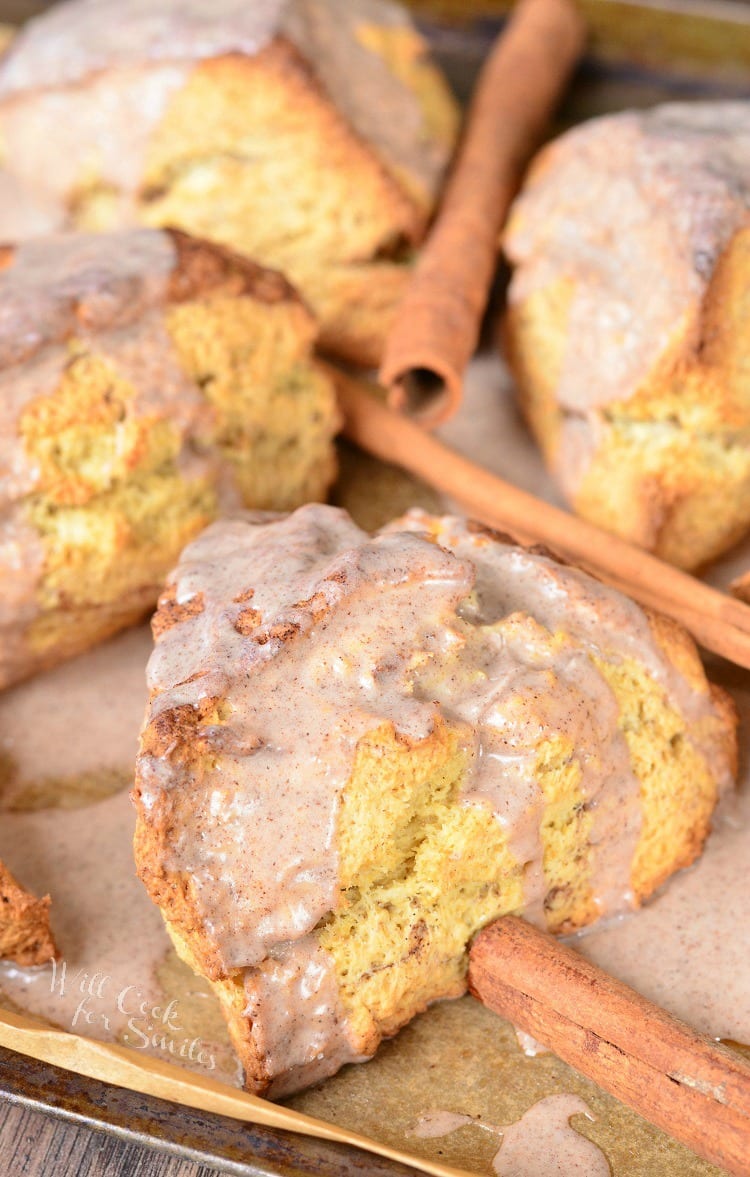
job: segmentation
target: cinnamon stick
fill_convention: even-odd
[[[478,934],[470,951],[469,989],[480,1001],[553,1050],[558,1056],[705,1159],[743,1177],[750,1173],[750,1066],[738,1056],[695,1031],[551,937],[514,916],[498,920]]]
[[[344,433],[361,448],[386,461],[398,464],[459,503],[465,513],[488,525],[510,533],[523,542],[541,543],[642,603],[679,621],[704,647],[750,670],[750,606],[714,589],[690,575],[586,521],[550,505],[517,488],[455,452],[420,427],[377,400],[363,383],[329,365],[325,366],[335,384],[344,419]]]
[[[464,135],[434,224],[421,254],[386,343],[379,379],[389,388],[391,405],[434,425],[452,413],[460,404],[464,371],[474,351],[496,263],[499,233],[523,172],[584,46],[584,25],[572,0],[519,0],[504,34],[498,39],[481,72],[467,118]]]

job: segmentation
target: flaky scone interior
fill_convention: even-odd
[[[554,931],[570,930],[637,904],[700,852],[717,798],[733,784],[735,750],[733,705],[707,681],[692,641],[682,630],[578,570],[458,519],[412,512],[371,537],[335,508],[310,505],[286,517],[245,516],[213,525],[185,550],[155,617],[156,646],[149,665],[150,697],[137,766],[135,851],[139,873],[164,917],[179,954],[216,987],[251,1090],[279,1096],[329,1075],[345,1062],[364,1059],[432,1000],[464,993],[467,945],[475,931],[502,914],[516,912]]]
[[[503,330],[503,346],[517,382],[521,407],[566,498],[580,515],[679,566],[693,569],[721,555],[750,530],[750,426],[748,312],[750,276],[750,105],[730,101],[668,104],[641,111],[624,111],[593,119],[565,133],[540,152],[511,211],[504,236],[505,250],[514,267]]]
[[[165,577],[185,544],[223,510],[244,506],[286,510],[326,494],[336,470],[333,436],[340,421],[330,380],[311,358],[317,325],[285,278],[219,246],[173,231],[132,229],[106,235],[72,234],[40,238],[0,251],[0,688],[74,654],[141,618],[156,602]]]

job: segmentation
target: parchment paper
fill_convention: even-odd
[[[498,1140],[475,1123],[437,1140],[419,1140],[410,1133],[418,1116],[427,1109],[438,1108],[471,1114],[487,1124],[502,1125],[518,1119],[538,1098],[567,1091],[583,1096],[596,1119],[574,1116],[573,1126],[604,1149],[615,1177],[704,1177],[719,1173],[548,1053],[530,1059],[520,1052],[512,1027],[469,998],[436,1005],[381,1048],[376,1058],[366,1065],[346,1068],[332,1079],[279,1107],[160,1059],[44,1026],[10,1007],[0,996],[0,1041],[2,1045],[74,1071],[200,1109],[359,1146],[434,1174],[490,1173]],[[439,431],[447,443],[526,490],[563,506],[514,408],[505,371],[493,356],[476,360],[469,375],[466,400],[459,415]],[[452,509],[429,489],[403,473],[342,445],[337,501],[348,508],[362,526],[373,529],[415,504],[430,510]],[[64,740],[59,736],[59,772],[54,780],[15,780],[13,803],[33,808],[46,805],[82,806],[128,785],[133,766],[110,755],[78,781],[66,773]],[[213,1040],[221,1035],[221,1016],[208,988],[195,983],[170,949],[158,974],[166,998],[177,996],[192,1031]],[[750,542],[746,542],[708,572],[706,579],[720,588],[750,567]],[[747,675],[714,661],[710,671],[728,686],[747,681]],[[3,734],[0,709],[0,815],[13,790],[4,795]],[[14,30],[0,24],[0,50],[6,46]],[[603,104],[605,109],[622,104],[612,92]],[[641,95],[643,102],[664,96],[659,90]]]
[[[114,1043],[99,1042],[44,1025],[14,1008],[0,1009],[0,1044],[80,1073],[203,1110],[358,1146],[432,1173],[490,1172],[499,1140],[482,1125],[510,1125],[542,1097],[567,1092],[583,1097],[594,1118],[573,1117],[573,1127],[604,1150],[614,1177],[705,1177],[718,1172],[548,1053],[531,1058],[523,1055],[511,1026],[469,998],[436,1005],[381,1048],[371,1063],[346,1068],[327,1082],[277,1106],[178,1065]],[[558,502],[556,492],[512,404],[506,374],[496,357],[474,360],[462,412],[441,430],[447,443],[541,497]],[[343,445],[336,498],[364,527],[374,528],[416,504],[432,511],[451,510],[452,505],[406,474]],[[82,806],[125,786],[133,767],[123,752],[102,754],[101,764],[77,780],[65,774],[65,730],[54,733],[59,744],[60,770],[55,779],[35,780],[0,780],[0,808],[33,809],[50,805]],[[213,994],[167,949],[157,976],[165,999],[179,999],[181,1018],[194,1034],[216,1042],[225,1033]],[[436,1140],[412,1135],[419,1115],[432,1108],[464,1113],[477,1121]],[[148,638],[133,635],[114,640],[121,645],[122,673],[141,675],[136,649],[148,653]],[[711,578],[721,585],[750,562],[747,544],[711,572]],[[88,655],[87,674],[104,674],[107,661],[105,651]],[[715,662],[711,673],[729,685],[738,678],[730,666]],[[122,749],[127,747],[136,718],[132,708],[127,717]],[[0,739],[5,716],[0,699]]]
[[[498,1137],[481,1126],[511,1124],[540,1098],[557,1093],[575,1093],[585,1100],[595,1118],[573,1117],[574,1128],[603,1148],[615,1177],[704,1177],[719,1173],[548,1053],[526,1058],[511,1027],[470,998],[436,1005],[383,1047],[370,1063],[346,1068],[333,1079],[278,1106],[168,1062],[112,1043],[95,1042],[30,1020],[17,1010],[0,1010],[0,1044],[61,1066],[197,1108],[356,1145],[434,1174],[491,1173]],[[503,368],[494,357],[483,357],[472,365],[466,401],[458,417],[441,429],[443,439],[536,495],[556,501],[556,493],[512,405]],[[450,509],[432,491],[401,472],[342,446],[342,475],[334,497],[364,526],[372,529],[415,504],[431,510]],[[93,797],[121,787],[132,766],[109,761],[79,783],[66,777],[64,737],[59,736],[60,773],[54,782],[27,781],[13,793],[15,805],[89,805]],[[179,997],[183,1018],[190,1018],[193,1032],[217,1038],[217,1005],[205,986],[199,987],[170,950],[158,975],[166,998]],[[478,1121],[439,1139],[419,1139],[412,1133],[418,1116],[433,1108],[468,1114]],[[746,551],[726,560],[711,576],[721,584],[750,558]],[[731,684],[734,671],[718,663],[712,670]],[[0,740],[3,717],[0,699]]]

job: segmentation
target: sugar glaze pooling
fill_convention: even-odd
[[[498,1137],[501,1143],[491,1165],[497,1177],[610,1177],[611,1169],[604,1154],[599,1147],[576,1131],[570,1124],[571,1117],[580,1113],[593,1120],[588,1104],[580,1097],[570,1094],[560,1094],[547,1097],[537,1102],[516,1122],[507,1126],[494,1125],[480,1120],[473,1116],[443,1111],[430,1111],[420,1116],[412,1131],[415,1137],[434,1138],[447,1135],[467,1125],[472,1125]]]

